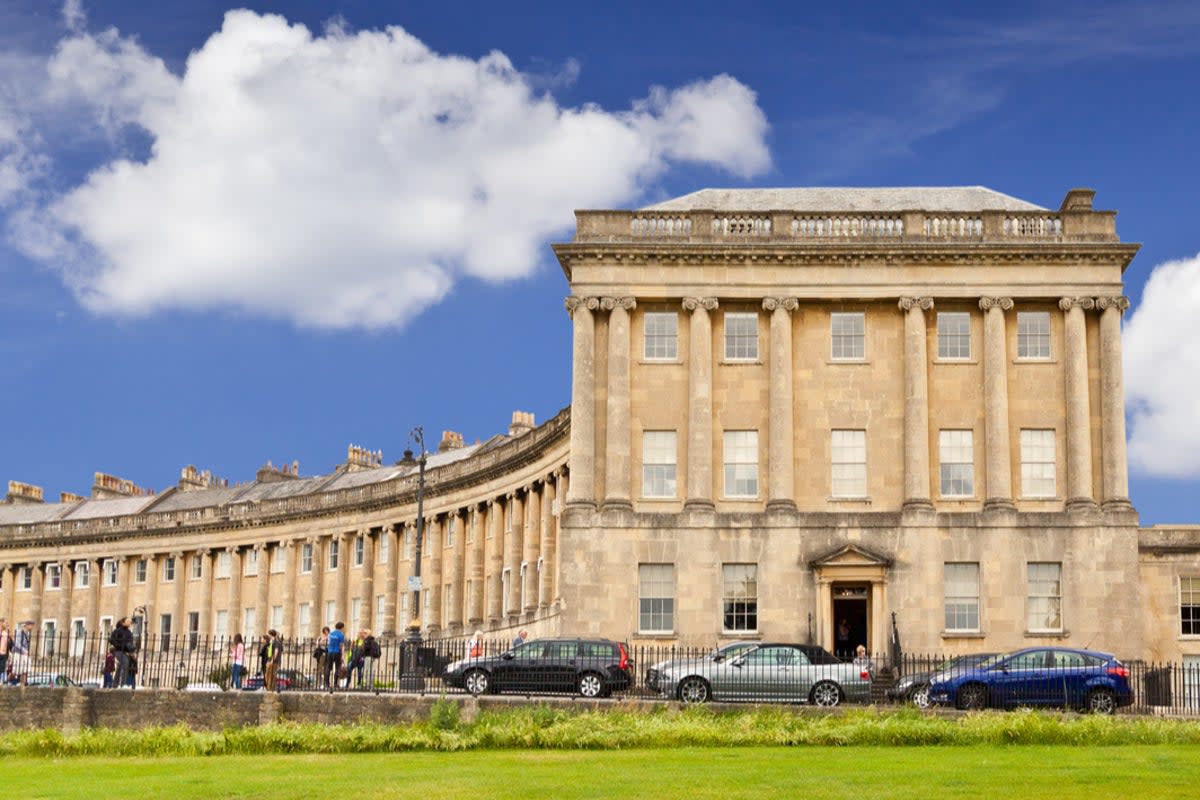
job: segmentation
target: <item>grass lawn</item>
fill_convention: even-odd
[[[347,755],[297,755],[136,758],[88,757],[53,759],[7,756],[3,760],[4,783],[22,800],[42,798],[170,798],[360,798],[364,800],[468,798],[604,799],[641,798],[697,800],[701,798],[848,798],[878,800],[883,798],[1010,797],[1099,798],[1178,798],[1198,795],[1196,776],[1200,774],[1200,748],[1186,745],[1089,747],[1025,745],[1021,746],[692,748],[606,751],[516,750]]]

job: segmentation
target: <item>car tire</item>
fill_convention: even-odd
[[[821,707],[835,707],[841,702],[842,696],[841,690],[836,684],[831,681],[821,681],[812,687],[809,698],[812,704]]]
[[[909,701],[919,709],[926,710],[933,706],[930,698],[930,684],[924,684],[916,687],[909,693]]]
[[[677,690],[677,697],[682,702],[688,704],[708,702],[711,698],[711,690],[707,681],[700,677],[692,676],[681,681]]]
[[[1117,706],[1116,696],[1111,690],[1102,688],[1100,689],[1095,689],[1088,693],[1086,701],[1086,710],[1092,713],[1101,714],[1114,714],[1116,710]]]
[[[589,672],[582,675],[578,678],[577,687],[578,693],[585,698],[594,699],[602,696],[605,691],[605,683],[602,677],[598,673]]]
[[[491,689],[490,675],[482,669],[472,669],[465,674],[464,679],[464,686],[469,693],[476,696],[488,693]]]
[[[965,685],[959,689],[957,697],[957,708],[964,710],[975,710],[987,707],[988,703],[988,692],[986,687],[981,684],[975,683]]]

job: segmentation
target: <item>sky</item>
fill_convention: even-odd
[[[1200,340],[1192,320],[1200,301],[1200,5],[1193,2],[919,3],[625,3],[423,3],[356,0],[226,3],[207,0],[0,1],[0,479],[87,495],[98,470],[162,491],[190,464],[233,482],[251,480],[260,465],[299,462],[302,475],[331,473],[352,443],[397,461],[420,425],[431,449],[447,429],[472,442],[505,431],[514,410],[532,411],[540,424],[570,403],[570,322],[562,306],[568,287],[548,245],[572,238],[576,208],[634,208],[706,187],[983,185],[1056,210],[1070,187],[1093,187],[1098,208],[1117,210],[1120,237],[1143,248],[1127,271],[1124,346],[1132,498],[1144,523],[1200,523]]]

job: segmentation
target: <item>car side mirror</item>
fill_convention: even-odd
[[[730,662],[732,666],[740,668],[740,667],[744,666],[745,662],[745,657],[738,657]]]
[[[516,657],[513,651],[508,651],[502,654],[502,658],[505,660],[512,660]]]

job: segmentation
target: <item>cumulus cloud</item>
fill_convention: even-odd
[[[132,125],[148,134],[151,148],[144,159],[111,157],[80,184],[20,214],[14,242],[53,265],[83,304],[100,314],[139,315],[165,309],[237,309],[319,328],[398,326],[445,295],[462,276],[494,281],[526,277],[544,256],[547,238],[570,231],[575,207],[617,207],[637,200],[649,183],[679,162],[702,164],[748,177],[770,167],[766,121],[753,91],[726,74],[672,89],[655,87],[627,110],[561,106],[498,51],[476,60],[436,53],[399,27],[349,33],[344,25],[328,25],[319,35],[278,16],[231,10],[221,29],[188,58],[183,74],[176,76],[134,40],[110,30],[95,35],[78,29],[63,41],[47,66],[53,102],[84,104],[98,129],[110,134]],[[82,9],[69,3],[67,17],[82,26]],[[578,65],[567,63],[564,74],[571,80]]]
[[[1166,262],[1155,268],[1145,286],[1141,302],[1124,327],[1123,346],[1127,407],[1130,417],[1129,459],[1132,469],[1147,475],[1178,478],[1200,478],[1200,429],[1195,425],[1200,416],[1200,348],[1196,347],[1195,309],[1200,306],[1200,258],[1200,254],[1192,258]]]

